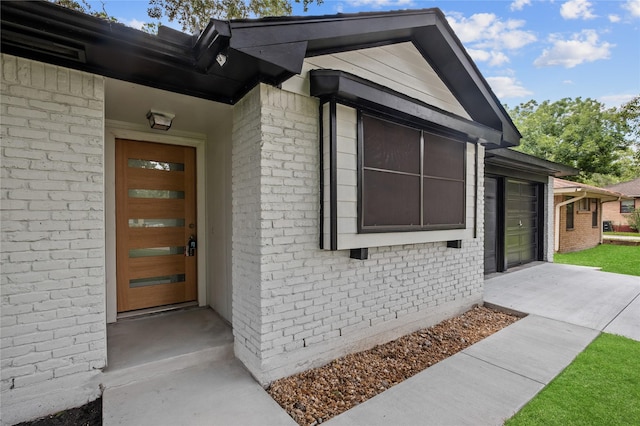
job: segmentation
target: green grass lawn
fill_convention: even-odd
[[[634,232],[603,232],[603,235],[624,236],[640,237],[640,233]]]
[[[508,426],[535,425],[640,425],[640,342],[623,337],[609,334],[601,334],[568,367],[515,415],[504,424]]]
[[[602,244],[594,248],[572,253],[567,253],[561,254],[557,252],[554,256],[554,262],[566,264],[601,267],[603,271],[631,275],[640,276],[640,246],[629,246]]]

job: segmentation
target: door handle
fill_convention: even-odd
[[[196,240],[194,235],[191,235],[187,243],[185,252],[185,256],[194,256],[197,245]]]

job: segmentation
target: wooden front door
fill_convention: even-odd
[[[196,230],[196,215],[195,148],[136,141],[116,139],[116,225],[117,311],[121,312],[197,300],[196,251],[186,247],[192,236],[195,242]]]

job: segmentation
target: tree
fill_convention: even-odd
[[[242,18],[272,16],[283,16],[292,14],[292,5],[291,0],[149,0],[148,15],[153,19],[159,20],[165,15],[171,22],[177,20],[184,31],[195,33],[203,29],[211,18],[236,19]],[[302,3],[305,13],[313,0],[293,0],[297,3]],[[322,4],[323,0],[316,0],[316,4]]]
[[[640,177],[640,96],[636,96],[620,108],[620,114],[627,125],[627,135],[631,143],[630,152],[630,163],[627,169],[627,175],[624,180],[632,180],[637,177]]]
[[[584,182],[600,175],[611,176],[620,179],[624,169],[632,157],[631,142],[627,135],[629,128],[626,118],[615,108],[607,109],[602,103],[589,98],[585,99],[579,98],[565,98],[555,102],[545,101],[540,104],[533,100],[523,103],[508,112],[523,136],[518,150],[545,159],[574,167],[580,170],[580,176],[576,179]]]
[[[100,11],[94,10],[87,0],[80,0],[80,2],[73,0],[50,0],[56,4],[80,12],[96,17],[107,20],[113,22],[117,22],[117,19],[114,17],[109,15],[106,11],[104,3],[102,3],[102,10]]]
[[[162,18],[166,17],[170,22],[177,21],[184,31],[195,34],[205,28],[211,18],[232,19],[272,16],[281,16],[292,15],[292,0],[287,0],[149,0],[148,16],[155,22],[146,23],[142,29],[148,32],[156,32]],[[86,0],[49,0],[59,5],[94,16],[116,22],[118,21],[107,13],[103,4],[102,11],[95,11]],[[305,13],[311,3],[322,4],[324,0],[293,0],[296,3],[302,3]]]

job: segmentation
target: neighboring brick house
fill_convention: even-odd
[[[623,194],[617,192],[588,185],[556,178],[554,182],[555,227],[555,251],[563,253],[583,250],[594,247],[602,243],[602,218],[604,205],[628,198]]]
[[[209,305],[233,326],[235,355],[261,383],[327,362],[334,357],[388,340],[451,316],[483,301],[485,153],[519,144],[520,134],[438,9],[300,18],[214,21],[197,37],[164,28],[155,36],[43,2],[2,2],[1,112],[2,116],[2,421],[9,424],[80,404],[101,394],[102,370],[108,363],[106,325],[131,312],[143,312],[161,305]],[[526,261],[550,260],[551,232],[549,179],[558,169],[505,151],[490,157],[494,174],[536,209],[536,249]]]
[[[640,209],[640,178],[605,187],[605,189],[626,194],[631,198],[603,204],[603,221],[612,221],[613,231],[626,232],[632,231],[625,215],[636,209]]]

